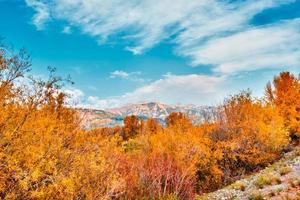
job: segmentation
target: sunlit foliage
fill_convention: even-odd
[[[78,116],[75,110],[65,105],[66,96],[61,89],[63,79],[56,77],[51,67],[49,79],[45,81],[26,76],[30,67],[29,57],[22,50],[18,55],[3,47],[0,54],[0,199],[193,199],[197,193],[212,191],[225,185],[251,172],[267,165],[279,157],[283,149],[289,142],[289,134],[299,135],[299,80],[286,71],[275,78],[273,87],[269,84],[267,91],[268,101],[253,99],[249,92],[242,92],[226,99],[215,114],[214,121],[197,125],[193,125],[189,118],[181,113],[171,113],[166,120],[167,126],[163,127],[156,119],[142,120],[135,116],[127,116],[124,121],[124,126],[101,128],[89,131],[81,130]]]
[[[288,129],[293,139],[296,139],[300,137],[300,79],[295,77],[294,75],[289,72],[283,72],[274,78],[273,85],[268,82],[266,89],[266,95],[268,102],[275,106],[279,111],[280,115],[285,119],[285,125]]]

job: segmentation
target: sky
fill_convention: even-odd
[[[47,66],[56,66],[58,74],[65,77],[70,75],[75,84],[65,86],[64,91],[73,96],[68,102],[75,106],[103,109],[117,107],[132,103],[155,101],[170,104],[216,105],[222,102],[222,98],[249,88],[255,97],[262,97],[265,85],[277,74],[287,70],[299,75],[300,69],[300,0],[159,0],[27,0],[0,0],[0,36],[17,48],[25,47],[32,57],[32,73],[37,76],[47,77]]]

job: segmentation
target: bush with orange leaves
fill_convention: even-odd
[[[278,76],[274,76],[273,85],[269,82],[266,87],[266,98],[268,102],[278,110],[280,114],[284,119],[285,126],[289,131],[291,138],[295,140],[299,140],[300,136],[300,76],[297,78],[289,72],[282,72]]]
[[[169,199],[193,199],[196,194],[211,191],[221,187],[244,175],[264,166],[278,158],[282,150],[289,142],[288,132],[297,133],[297,112],[299,105],[297,93],[298,89],[294,79],[286,78],[285,73],[276,79],[275,90],[271,89],[272,99],[267,103],[251,98],[250,93],[244,92],[228,98],[218,110],[214,123],[207,123],[200,125],[193,125],[187,116],[181,113],[172,113],[167,119],[167,127],[163,127],[152,118],[145,122],[134,116],[126,117],[124,127],[103,128],[89,131],[80,129],[77,115],[74,109],[65,106],[66,95],[61,92],[61,78],[55,76],[54,71],[50,69],[50,78],[46,81],[25,77],[30,67],[27,55],[22,51],[18,56],[0,47],[0,199]],[[281,85],[292,85],[288,96],[282,94]],[[32,83],[30,87],[19,83],[22,78]],[[285,113],[293,114],[292,118]]]
[[[121,139],[117,137],[106,139],[100,136],[91,135],[87,132],[79,129],[76,115],[74,110],[64,106],[65,95],[61,91],[61,83],[62,79],[54,75],[54,70],[50,68],[50,76],[48,81],[40,80],[25,76],[29,69],[28,57],[22,52],[18,55],[3,47],[0,52],[0,159],[0,199],[73,199],[77,198],[98,199],[108,199],[123,192],[125,188],[120,173],[120,166],[119,158],[124,157],[123,151],[119,144]],[[19,84],[20,81],[25,82],[30,82],[30,85]]]
[[[260,167],[265,166],[279,157],[282,150],[289,142],[288,133],[284,126],[284,119],[278,114],[277,110],[268,105],[264,105],[262,101],[252,99],[249,92],[245,91],[226,99],[224,103],[221,107],[218,119],[214,124],[204,128],[208,131],[207,135],[214,141],[213,144],[215,149],[220,149],[222,152],[222,159],[217,162],[222,170],[222,185],[225,185]]]
[[[135,143],[135,147],[126,152],[132,161],[133,167],[131,171],[134,175],[130,175],[136,178],[134,188],[139,188],[139,190],[132,199],[138,199],[146,196],[156,199],[166,198],[170,194],[174,195],[180,199],[191,199],[195,196],[197,189],[197,174],[206,173],[207,176],[201,180],[201,186],[198,184],[199,187],[210,187],[209,185],[213,183],[218,185],[221,175],[221,171],[218,169],[217,162],[221,155],[215,151],[213,152],[210,147],[212,141],[207,137],[202,137],[201,133],[197,132],[196,128],[187,130],[186,132],[179,132],[171,128],[167,128],[155,134],[141,135],[129,141],[131,143]],[[128,188],[127,191],[133,191],[132,189]]]

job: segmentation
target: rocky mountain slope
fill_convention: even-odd
[[[81,126],[85,129],[91,129],[99,127],[110,127],[120,125],[122,125],[123,121],[123,118],[120,116],[116,114],[108,112],[109,111],[90,109],[77,109],[81,122]]]
[[[165,119],[170,113],[175,112],[181,112],[186,114],[191,119],[193,123],[200,123],[204,121],[212,121],[214,116],[214,112],[217,111],[215,107],[204,106],[186,105],[169,105],[156,102],[151,102],[149,103],[131,104],[123,107],[106,110],[80,109],[78,109],[79,113],[82,118],[82,124],[87,128],[91,128],[107,126],[111,126],[122,125],[123,119],[127,116],[131,115],[135,115],[143,119],[156,118],[160,123],[165,124]]]
[[[205,194],[196,198],[198,200],[230,200],[234,199],[243,200],[261,200],[265,199],[278,200],[300,200],[300,147],[296,147],[293,151],[286,154],[282,159],[257,173],[236,182],[222,189],[209,194]]]

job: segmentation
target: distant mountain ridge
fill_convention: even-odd
[[[150,102],[148,103],[130,104],[122,107],[104,110],[84,109],[78,109],[79,112],[83,119],[82,123],[84,127],[89,129],[99,127],[109,126],[109,127],[123,124],[123,119],[127,116],[131,115],[135,115],[142,119],[146,119],[153,118],[157,119],[160,123],[165,124],[165,119],[170,113],[175,112],[181,112],[187,115],[191,119],[193,123],[200,123],[204,121],[213,121],[213,114],[217,108],[210,106],[206,106],[184,105],[169,105],[157,102]]]

